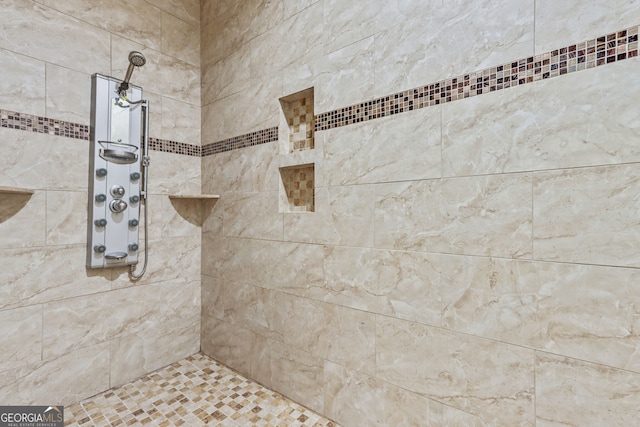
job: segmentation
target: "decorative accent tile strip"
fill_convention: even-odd
[[[89,140],[89,126],[75,123],[52,119],[49,118],[11,111],[2,109],[0,112],[0,127],[15,129],[26,131],[67,137],[76,139]]]
[[[531,57],[514,61],[494,67],[443,80],[427,85],[316,115],[315,120],[315,131],[325,130],[441,104],[492,92],[611,63],[638,56],[638,25],[621,31]]]
[[[209,144],[202,147],[202,157],[214,154],[246,147],[277,141],[278,139],[278,126],[269,128],[242,135]]]
[[[202,150],[200,146],[179,142],[150,137],[149,140],[149,148],[156,151],[192,156],[201,157]]]
[[[441,104],[534,82],[631,58],[638,57],[638,43],[639,25],[624,30],[534,56],[514,61],[494,67],[462,75],[346,107],[315,115],[315,131],[325,130]],[[278,141],[278,127],[272,127],[201,146],[150,137],[150,148],[157,151],[200,157],[271,142]],[[85,125],[0,109],[0,127],[67,137],[82,140],[89,140],[89,126]]]

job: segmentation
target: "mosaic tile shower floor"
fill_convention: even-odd
[[[255,426],[339,427],[339,425],[242,376],[202,354],[195,354],[130,383],[112,389],[65,408],[65,426],[158,426],[162,427],[181,426],[214,426],[237,427]]]

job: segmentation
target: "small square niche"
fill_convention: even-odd
[[[314,212],[314,164],[300,165],[290,167],[280,168],[280,173],[282,182],[280,204],[281,212]]]
[[[286,122],[285,131],[285,141],[288,142],[289,152],[305,150],[314,148],[314,90],[313,87],[279,99]]]

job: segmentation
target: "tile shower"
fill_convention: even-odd
[[[70,404],[201,352],[343,425],[632,425],[640,423],[640,369],[637,358],[638,208],[638,20],[637,2],[509,1],[497,5],[491,1],[359,2],[331,0],[229,1],[97,2],[8,0],[0,20],[0,119],[0,186],[32,189],[33,195],[0,194],[0,257],[9,261],[0,273],[1,304],[0,397],[1,404]],[[129,50],[143,51],[149,62],[139,72],[151,103],[150,264],[146,278],[132,285],[123,269],[88,273],[84,268],[90,74],[123,75]],[[217,203],[174,205],[167,194],[221,193]],[[312,89],[312,104],[288,97]]]

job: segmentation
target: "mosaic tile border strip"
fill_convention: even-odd
[[[638,56],[638,25],[630,28],[580,43],[486,69],[443,80],[430,84],[324,113],[318,114],[315,119],[315,131],[325,130],[450,102],[542,80],[619,61]]]
[[[202,146],[202,157],[233,150],[257,145],[277,141],[278,139],[278,126],[265,129],[238,136],[227,139]]]
[[[200,157],[251,146],[278,141],[278,127],[272,127],[208,144],[203,147],[191,144],[151,137],[149,139],[149,148],[156,151]],[[89,141],[90,137],[90,126],[86,125],[64,121],[23,113],[0,109],[0,127],[59,136]]]
[[[40,116],[6,110],[2,109],[0,112],[0,127],[32,132],[66,137],[84,140],[89,140],[89,126],[70,122],[52,119]]]
[[[314,131],[326,130],[454,101],[497,91],[604,65],[638,56],[638,41],[639,25],[627,29],[541,54],[451,78],[349,106],[315,115]],[[272,127],[200,146],[155,138],[150,138],[150,149],[157,151],[201,157],[271,142],[278,141],[278,127]],[[85,125],[0,109],[0,127],[60,136],[89,141],[89,126]]]
[[[196,145],[190,144],[150,137],[149,140],[149,148],[152,150],[169,153],[179,154],[191,156],[201,157],[201,147]]]

